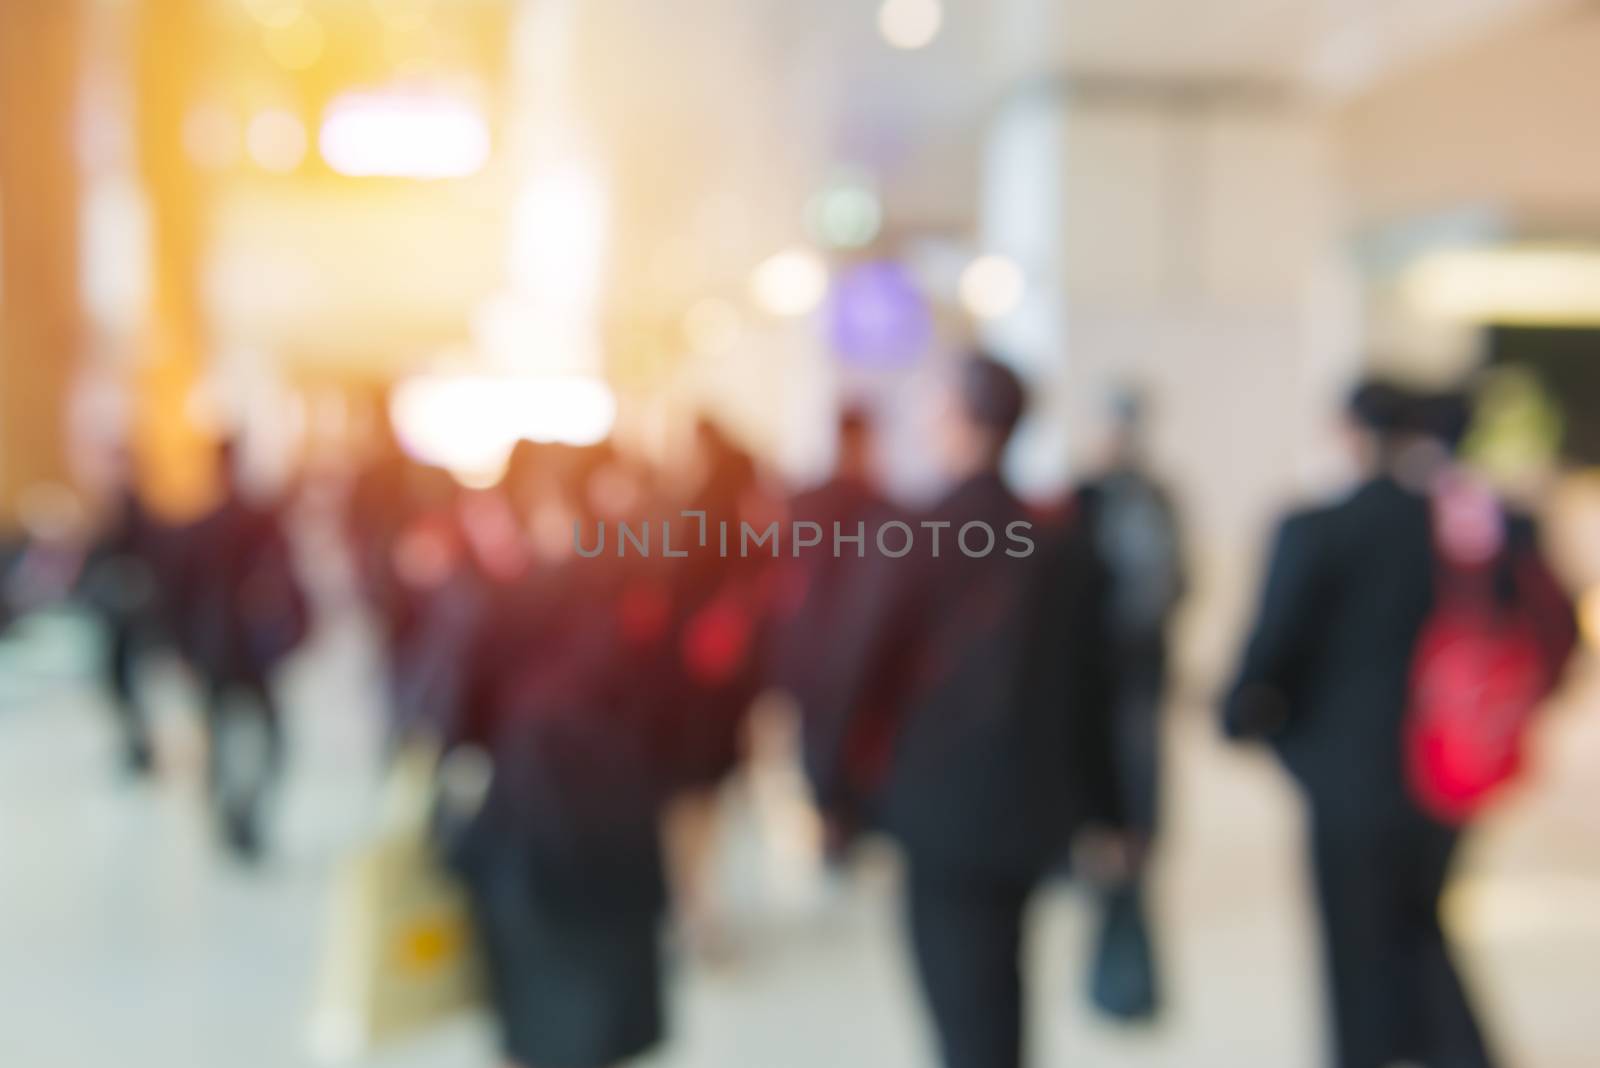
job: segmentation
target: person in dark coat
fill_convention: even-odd
[[[670,749],[674,789],[665,823],[678,932],[691,951],[709,962],[728,958],[732,942],[717,895],[713,869],[721,808],[721,787],[739,767],[750,708],[763,682],[761,661],[774,561],[759,551],[741,552],[741,522],[762,530],[777,515],[753,457],[713,420],[704,417],[696,423],[692,469],[699,475],[681,509],[699,516],[672,518],[673,539],[684,557],[662,560],[662,571],[669,586],[674,654],[667,665],[662,706],[670,710],[665,744]]]
[[[243,859],[257,859],[263,850],[263,808],[266,796],[283,771],[284,751],[281,717],[272,686],[277,667],[302,642],[309,630],[309,607],[292,558],[291,549],[278,503],[254,500],[240,485],[236,448],[229,442],[218,451],[223,494],[217,506],[178,535],[179,554],[169,604],[179,652],[198,677],[204,690],[210,788],[219,824],[229,848]]]
[[[965,363],[945,430],[944,455],[956,487],[931,513],[883,538],[892,554],[911,533],[916,550],[900,557],[881,554],[858,585],[873,591],[816,668],[818,678],[849,681],[851,718],[820,794],[853,801],[901,844],[907,862],[906,907],[912,957],[946,1068],[1018,1068],[1024,1061],[1022,950],[1024,912],[1034,890],[1080,830],[1094,823],[1114,827],[1121,823],[1111,736],[1104,573],[1086,529],[1070,517],[1045,518],[1029,511],[1002,482],[998,463],[1024,408],[1025,391],[1012,370],[979,355]]]
[[[697,461],[702,474],[684,509],[704,515],[705,540],[699,545],[698,519],[681,518],[672,525],[676,535],[683,537],[686,555],[669,567],[682,664],[677,735],[680,786],[685,793],[708,797],[735,768],[746,715],[760,685],[757,627],[763,622],[766,580],[772,562],[758,553],[741,553],[738,543],[741,520],[759,527],[768,504],[754,458],[711,419],[701,419],[696,426]],[[712,649],[726,646],[727,656],[710,656]],[[722,545],[723,524],[728,530],[726,550]]]
[[[832,475],[819,485],[795,495],[790,504],[791,519],[816,522],[824,526],[826,535],[832,535],[832,524],[836,523],[853,534],[857,523],[885,508],[885,497],[877,473],[877,436],[870,411],[862,407],[849,405],[839,416],[836,437],[837,457]],[[861,554],[839,555],[824,553],[814,557],[820,560],[859,558]]]
[[[116,712],[124,766],[135,775],[148,774],[155,765],[147,715],[137,686],[136,665],[160,638],[162,613],[159,601],[162,580],[169,569],[171,533],[147,510],[130,476],[118,488],[108,523],[90,548],[78,584],[78,596],[103,623],[106,634],[104,678]]]
[[[849,627],[863,607],[859,598],[871,590],[858,581],[876,565],[868,556],[879,524],[906,517],[885,497],[876,474],[876,435],[867,410],[848,407],[839,418],[835,471],[824,483],[795,495],[789,506],[790,523],[813,523],[821,532],[822,544],[810,552],[790,556],[779,563],[775,582],[773,618],[764,653],[766,679],[789,694],[805,696],[802,760],[818,806],[831,820],[828,838],[829,851],[837,855],[848,842],[864,814],[850,810],[849,797],[830,792],[827,784],[840,782],[827,767],[839,752],[841,733],[849,725],[847,678],[819,679],[816,668],[841,627]],[[862,540],[834,544],[835,534]],[[834,681],[846,687],[835,693],[827,692]]]
[[[1224,711],[1224,726],[1230,737],[1268,741],[1308,799],[1312,867],[1332,1012],[1332,1064],[1342,1068],[1387,1068],[1397,1062],[1414,1062],[1434,1068],[1486,1068],[1494,1062],[1454,965],[1438,913],[1461,832],[1424,814],[1408,788],[1403,739],[1413,652],[1433,605],[1438,565],[1428,499],[1394,476],[1395,461],[1413,445],[1412,400],[1392,386],[1370,382],[1354,392],[1349,409],[1349,435],[1365,480],[1339,503],[1294,513],[1278,527],[1261,605]],[[1506,532],[1506,551],[1538,569],[1549,592],[1559,589],[1540,561],[1533,523],[1513,518]],[[1549,621],[1571,635],[1571,605],[1555,595]]]
[[[389,717],[386,749],[394,755],[426,724],[427,706],[459,662],[462,618],[471,611],[472,587],[458,564],[463,542],[456,514],[460,493],[453,479],[441,469],[416,461],[405,453],[386,414],[380,413],[375,447],[350,480],[342,519],[358,590],[371,611],[385,657]]]
[[[531,538],[534,557],[518,576],[491,582],[456,702],[443,731],[451,762],[470,750],[487,755],[491,770],[486,797],[446,847],[465,884],[486,961],[490,996],[507,1062],[526,1068],[603,1068],[640,1055],[659,1042],[664,1028],[659,930],[667,901],[658,823],[670,776],[662,751],[653,687],[669,636],[664,607],[644,620],[630,619],[626,604],[632,572],[614,558],[583,558],[573,552],[572,521],[593,523],[583,486],[571,484],[584,468],[569,463],[560,480],[542,478],[526,503],[534,529],[550,515],[564,515],[567,540]]]
[[[1164,484],[1149,470],[1146,449],[1148,406],[1140,393],[1125,389],[1111,399],[1111,427],[1098,470],[1079,486],[1075,497],[1109,574],[1108,621],[1116,688],[1114,729],[1125,812],[1134,840],[1132,879],[1102,888],[1102,926],[1092,994],[1100,1008],[1122,1019],[1148,1019],[1158,1011],[1160,1001],[1151,931],[1145,904],[1145,872],[1158,829],[1162,778],[1161,741],[1169,662],[1169,633],[1173,615],[1188,587],[1178,513]]]
[[[1116,672],[1117,706],[1116,726],[1127,817],[1147,841],[1155,835],[1160,805],[1160,716],[1168,672],[1170,623],[1188,585],[1178,513],[1164,484],[1148,470],[1145,443],[1146,404],[1138,394],[1125,391],[1113,399],[1113,426],[1100,469],[1077,489],[1077,500],[1109,574],[1109,621]]]

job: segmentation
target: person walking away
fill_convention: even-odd
[[[688,950],[703,961],[720,965],[732,959],[735,947],[716,882],[717,849],[722,823],[724,785],[739,769],[749,712],[763,682],[761,658],[769,616],[772,558],[740,549],[741,523],[748,521],[759,531],[776,512],[754,457],[714,421],[704,417],[696,423],[691,473],[698,475],[683,510],[703,518],[672,520],[683,557],[662,561],[670,592],[674,653],[661,704],[670,710],[666,743],[673,750],[674,786],[666,815],[666,840],[678,931]]]
[[[279,504],[252,500],[241,484],[236,447],[230,441],[218,450],[223,495],[217,506],[182,533],[182,553],[175,593],[180,652],[199,678],[204,692],[210,790],[218,823],[228,848],[243,860],[258,859],[263,850],[263,808],[268,791],[283,771],[284,749],[281,718],[273,690],[273,676],[283,660],[301,644],[309,629],[309,609],[294,566]]]
[[[1465,823],[1424,805],[1408,744],[1419,702],[1428,703],[1417,682],[1429,671],[1423,639],[1453,602],[1458,573],[1449,527],[1440,523],[1436,501],[1396,479],[1394,463],[1414,442],[1415,400],[1391,385],[1370,381],[1356,390],[1348,404],[1346,438],[1363,477],[1358,487],[1338,503],[1292,513],[1278,528],[1258,615],[1224,708],[1224,728],[1232,738],[1263,740],[1273,748],[1308,800],[1310,854],[1332,1015],[1330,1064],[1338,1068],[1386,1068],[1401,1061],[1435,1068],[1487,1068],[1495,1062],[1453,961],[1438,913]],[[1514,515],[1498,523],[1481,574],[1494,575],[1502,608],[1538,620],[1545,673],[1553,680],[1573,645],[1573,610],[1544,565],[1533,523]],[[1487,664],[1466,663],[1469,673]]]
[[[1146,904],[1145,872],[1158,828],[1161,799],[1161,732],[1168,673],[1170,624],[1188,585],[1177,511],[1164,484],[1149,471],[1147,458],[1148,408],[1142,395],[1128,389],[1111,398],[1109,431],[1098,471],[1077,488],[1076,499],[1109,575],[1108,623],[1115,680],[1114,735],[1125,814],[1131,834],[1131,879],[1102,888],[1102,920],[1091,980],[1091,994],[1098,1008],[1116,1017],[1131,1020],[1150,1019],[1159,1009],[1159,981]]]
[[[484,798],[443,844],[464,881],[485,960],[489,991],[506,1063],[521,1068],[605,1068],[641,1055],[660,1042],[663,1028],[660,928],[667,903],[659,824],[669,773],[651,703],[661,700],[650,665],[663,661],[669,631],[664,624],[644,632],[628,623],[623,605],[627,576],[616,559],[579,557],[573,550],[572,524],[588,520],[574,469],[542,483],[528,506],[535,536],[543,514],[561,515],[567,539],[529,539],[536,557],[519,577],[494,581],[485,613],[474,633],[456,704],[444,721],[447,765],[480,753],[491,768]]]
[[[847,678],[819,679],[816,670],[841,627],[849,627],[863,607],[858,599],[872,590],[857,580],[873,568],[868,543],[883,522],[907,518],[886,499],[876,473],[876,432],[865,408],[849,407],[838,418],[836,470],[824,483],[794,495],[789,507],[791,523],[814,523],[823,542],[817,549],[780,561],[775,582],[773,618],[764,654],[767,681],[806,705],[798,710],[803,724],[801,758],[817,807],[830,818],[824,844],[831,859],[840,859],[865,814],[850,811],[849,797],[830,794],[828,784],[838,782],[827,765],[839,754],[840,732],[849,725]],[[836,692],[828,692],[831,683],[840,684]]]
[[[1025,389],[1009,367],[982,354],[965,362],[943,420],[942,457],[955,489],[914,527],[915,552],[898,557],[879,554],[859,582],[874,592],[817,663],[816,677],[850,682],[849,719],[822,795],[842,798],[897,840],[906,856],[906,930],[915,970],[945,1068],[1019,1068],[1024,1062],[1023,929],[1028,901],[1078,831],[1092,825],[1121,826],[1113,756],[1105,577],[1086,528],[1072,516],[1049,520],[1027,510],[1001,480],[999,462],[1025,407]]]
[[[159,638],[161,615],[160,597],[165,552],[172,536],[146,508],[128,470],[117,487],[108,522],[91,547],[78,585],[78,596],[103,623],[106,637],[103,677],[117,717],[123,766],[134,776],[144,776],[154,769],[154,755],[147,714],[137,684],[137,665]]]

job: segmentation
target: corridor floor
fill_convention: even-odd
[[[307,1032],[333,867],[374,825],[376,718],[369,655],[355,630],[325,638],[285,679],[294,766],[279,806],[274,857],[259,871],[243,871],[216,855],[201,809],[201,754],[184,682],[170,668],[146,673],[157,705],[162,774],[154,785],[122,782],[112,764],[108,715],[88,677],[93,645],[72,619],[36,619],[0,645],[0,1065],[12,1068],[290,1068],[317,1064]],[[1035,1063],[1085,1068],[1315,1068],[1320,1017],[1293,798],[1264,757],[1223,749],[1197,707],[1173,717],[1169,839],[1160,861],[1158,907],[1169,1010],[1158,1027],[1127,1031],[1099,1020],[1084,1006],[1083,977],[1089,930],[1083,899],[1068,887],[1042,900],[1032,941]],[[849,884],[833,884],[759,835],[755,791],[736,785],[728,790],[719,891],[734,952],[718,966],[677,965],[672,1045],[648,1063],[659,1068],[908,1068],[930,1063],[898,943],[891,861],[869,859]],[[1510,1068],[1592,1068],[1600,1038],[1600,777],[1600,708],[1592,699],[1547,723],[1540,742],[1542,776],[1477,836],[1451,913],[1469,970]],[[496,1063],[486,1025],[470,1017],[374,1054],[373,1068],[468,1068]]]

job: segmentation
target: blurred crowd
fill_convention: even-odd
[[[932,442],[947,490],[930,509],[897,503],[880,480],[874,411],[850,406],[838,418],[835,473],[819,486],[787,487],[711,419],[697,424],[690,454],[664,469],[616,445],[518,444],[497,484],[470,489],[384,435],[349,481],[342,514],[349,554],[383,646],[390,754],[426,753],[433,771],[432,844],[466,893],[507,1062],[527,1068],[599,1068],[639,1056],[665,1040],[663,930],[671,924],[684,951],[716,955],[726,947],[708,877],[720,786],[747,759],[752,709],[777,699],[792,717],[827,859],[845,871],[861,838],[886,834],[904,857],[905,940],[942,1061],[950,1068],[1015,1068],[1025,1062],[1024,919],[1029,899],[1052,878],[1085,880],[1101,910],[1090,992],[1102,1012],[1132,1023],[1162,1011],[1159,940],[1145,907],[1149,860],[1159,841],[1170,624],[1188,586],[1180,516],[1142,446],[1151,414],[1137,392],[1113,400],[1113,428],[1092,471],[1060,501],[1023,502],[1005,484],[1000,460],[1029,403],[1025,384],[1004,362],[976,353],[953,370]],[[1274,540],[1257,613],[1219,719],[1228,736],[1269,745],[1310,802],[1310,850],[1338,1068],[1478,1068],[1496,1064],[1453,963],[1438,911],[1462,833],[1515,774],[1528,720],[1558,682],[1576,641],[1572,604],[1544,562],[1533,521],[1509,508],[1455,456],[1472,420],[1470,391],[1426,395],[1371,381],[1352,393],[1343,421],[1360,483],[1337,501],[1288,515]],[[260,500],[232,476],[209,514],[179,528],[161,522],[142,504],[131,468],[95,537],[40,536],[8,548],[4,561],[5,616],[75,594],[105,623],[105,675],[127,768],[148,775],[158,767],[134,666],[157,647],[173,649],[200,682],[219,841],[245,862],[270,848],[266,807],[286,761],[274,677],[316,624],[293,550],[288,498]],[[237,472],[235,450],[223,446],[220,469]]]

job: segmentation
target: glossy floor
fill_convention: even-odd
[[[243,872],[216,856],[200,808],[200,748],[188,716],[190,697],[174,672],[153,671],[146,680],[158,704],[163,777],[155,785],[120,782],[111,765],[106,713],[85,675],[90,652],[80,628],[44,619],[0,646],[0,1065],[31,1068],[290,1068],[314,1064],[307,1024],[333,866],[371,828],[375,809],[371,659],[354,627],[325,638],[287,677],[294,771],[280,803],[275,856],[260,872]],[[1084,1007],[1082,977],[1088,930],[1083,902],[1068,888],[1042,900],[1032,943],[1036,1064],[1144,1068],[1315,1068],[1320,1021],[1293,800],[1265,759],[1222,749],[1197,708],[1172,721],[1171,834],[1161,862],[1159,904],[1170,1008],[1159,1027],[1129,1032],[1103,1023]],[[897,941],[892,864],[869,863],[849,885],[832,885],[756,829],[783,819],[781,783],[729,789],[718,890],[734,941],[732,958],[719,966],[679,965],[673,1002],[674,1042],[650,1064],[702,1068],[910,1068],[930,1062]],[[1600,1048],[1600,906],[1600,715],[1592,708],[1550,722],[1541,741],[1543,777],[1478,835],[1452,913],[1469,967],[1511,1068],[1587,1068]],[[371,1057],[382,1068],[453,1068],[495,1063],[483,1022],[466,1018]]]

